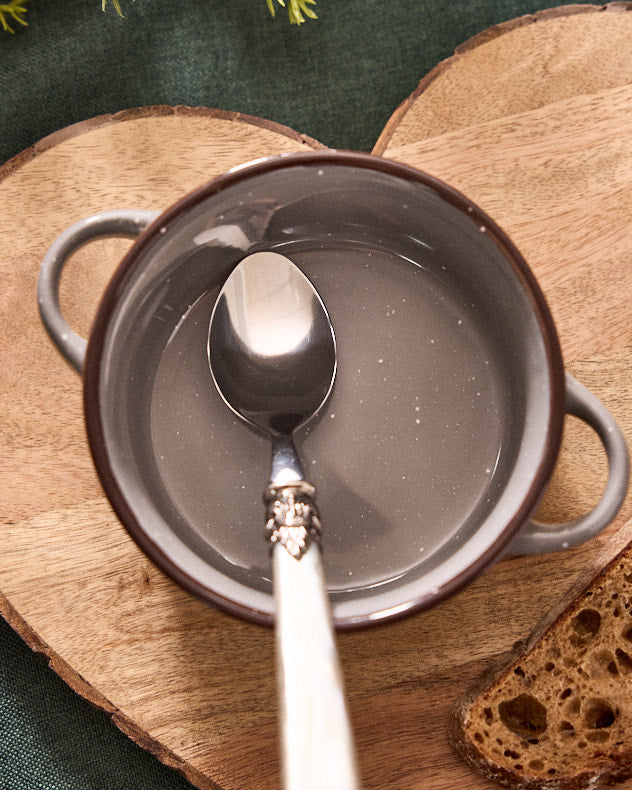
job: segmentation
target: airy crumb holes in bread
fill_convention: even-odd
[[[541,790],[576,790],[609,786],[632,776],[632,549],[627,548],[568,604],[567,608],[544,623],[527,642],[517,645],[501,667],[489,671],[458,705],[452,722],[451,739],[457,749],[475,769],[486,778],[514,788],[531,788]]]

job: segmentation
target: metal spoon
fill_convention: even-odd
[[[272,252],[257,252],[243,259],[229,276],[220,293],[210,321],[208,351],[211,374],[225,404],[252,427],[268,435],[272,443],[272,478],[263,495],[267,508],[266,532],[272,547],[281,719],[284,786],[289,790],[356,790],[359,786],[353,740],[347,712],[322,565],[320,547],[320,522],[314,500],[315,488],[305,480],[292,435],[318,412],[332,391],[336,370],[336,349],[333,329],[321,298],[305,275],[285,256]]]

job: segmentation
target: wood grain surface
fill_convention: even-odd
[[[219,614],[191,598],[156,569],[136,547],[109,508],[94,473],[84,435],[80,379],[63,363],[40,327],[35,304],[35,285],[40,259],[53,238],[67,225],[94,211],[125,206],[159,209],[230,166],[270,153],[318,146],[317,142],[272,124],[210,110],[154,108],[91,121],[49,138],[0,169],[0,199],[8,220],[0,230],[3,331],[0,336],[1,477],[0,608],[7,621],[82,695],[107,711],[121,729],[201,788],[267,790],[279,784],[272,632]],[[525,18],[476,38],[421,82],[420,89],[394,114],[375,152],[410,163],[448,181],[481,205],[510,234],[536,272],[556,319],[567,367],[603,400],[632,440],[632,222],[632,71],[618,55],[632,51],[631,4],[614,4],[604,11],[591,7]],[[365,788],[449,790],[459,786],[487,788],[450,750],[444,726],[451,703],[492,658],[527,633],[622,524],[632,517],[631,497],[606,533],[578,549],[542,558],[506,558],[460,594],[431,611],[370,631],[340,634],[339,645]],[[551,519],[569,518],[588,509],[598,499],[607,467],[598,441],[583,424],[569,419],[558,467],[539,515]],[[85,248],[72,259],[62,285],[62,304],[73,325],[86,335],[99,295],[128,243],[110,239]]]

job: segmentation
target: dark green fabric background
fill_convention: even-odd
[[[103,15],[100,0],[29,0],[28,28],[16,27],[16,36],[0,33],[0,164],[57,128],[100,114],[148,104],[204,105],[268,118],[311,136],[332,147],[370,150],[394,108],[414,90],[422,76],[469,37],[499,22],[560,3],[521,0],[317,0],[319,19],[294,28],[281,7],[273,20],[262,0],[121,0],[127,18],[119,19],[110,7]],[[129,741],[102,715],[69,690],[0,618],[0,790],[177,790],[191,786]]]

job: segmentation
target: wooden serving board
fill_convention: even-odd
[[[0,169],[0,203],[7,221],[0,230],[3,330],[0,336],[1,475],[0,612],[77,692],[108,712],[117,726],[201,788],[265,790],[279,785],[273,633],[215,612],[180,590],[143,556],[110,510],[95,476],[84,436],[80,379],[62,362],[40,327],[34,299],[39,262],[52,239],[73,221],[96,211],[125,206],[160,209],[228,167],[267,154],[319,147],[318,143],[274,124],[219,111],[178,108],[149,108],[88,121],[52,136]],[[413,164],[451,183],[481,205],[511,235],[532,266],[549,300],[561,337],[567,367],[605,402],[632,441],[632,76],[632,3],[571,7],[517,20],[480,35],[432,72],[392,117],[374,152]],[[612,527],[587,545],[555,556],[504,559],[462,593],[435,609],[375,630],[340,635],[339,643],[365,788],[488,788],[461,763],[446,742],[445,722],[450,704],[491,659],[525,634],[632,513],[630,496]],[[597,439],[577,420],[569,420],[559,464],[539,515],[552,519],[570,518],[594,505],[605,480],[606,464]],[[95,243],[74,256],[62,285],[62,303],[74,326],[86,335],[99,296],[128,242],[118,240]]]

